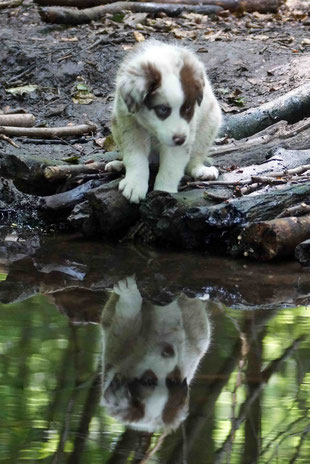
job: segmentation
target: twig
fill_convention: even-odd
[[[222,195],[218,195],[208,191],[207,191],[203,193],[205,197],[209,197],[211,199],[217,200],[221,202],[229,200],[232,196],[232,195],[227,196]]]
[[[69,136],[76,135],[80,135],[85,133],[94,132],[97,130],[97,126],[93,123],[84,124],[73,126],[58,127],[44,128],[36,128],[38,127],[30,128],[18,127],[0,126],[0,133],[9,136],[21,136],[34,137],[49,138]]]
[[[296,216],[300,216],[305,214],[310,213],[310,205],[307,204],[303,202],[303,203],[300,204],[289,208],[287,208],[280,213],[277,217],[278,218]]]
[[[263,176],[252,176],[252,182],[265,185],[279,185],[285,183],[287,183],[287,180],[282,178],[283,179],[275,179],[274,177],[270,176],[271,177]]]
[[[103,171],[105,168],[106,162],[94,162],[89,164],[77,165],[66,165],[50,166],[45,168],[44,173],[45,178],[49,180],[53,180],[60,179],[81,174],[86,174],[90,173],[93,174],[94,172]]]
[[[24,114],[1,114],[0,117],[0,126],[7,126],[26,127],[31,127],[35,124],[35,119],[34,115],[26,113]]]
[[[20,146],[19,145],[15,143],[15,142],[5,135],[4,134],[0,134],[0,139],[1,139],[9,143],[16,148],[18,148],[19,150]]]

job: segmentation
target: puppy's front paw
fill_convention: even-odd
[[[124,294],[140,294],[140,293],[137,286],[136,281],[134,276],[129,276],[124,279],[119,281],[114,285],[113,289],[115,293],[119,295]]]
[[[113,171],[120,172],[124,169],[124,165],[122,161],[116,160],[106,163],[105,170],[111,172]]]
[[[133,177],[126,175],[124,179],[119,183],[119,189],[122,193],[130,202],[135,203],[139,203],[143,199],[144,199],[147,193],[148,189],[148,181],[141,179],[137,177]]]
[[[136,281],[134,276],[131,276],[119,281],[118,283],[114,285],[113,289],[116,294],[120,296],[120,301],[125,303],[128,311],[133,309],[142,304],[142,298],[139,290],[137,286]]]
[[[217,168],[213,166],[209,167],[202,165],[200,166],[195,167],[197,168],[193,168],[191,174],[194,179],[201,180],[216,180],[219,176],[219,172]]]

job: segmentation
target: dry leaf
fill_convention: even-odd
[[[133,31],[133,34],[136,41],[137,42],[139,43],[145,41],[145,37],[144,36],[141,32],[135,31]]]

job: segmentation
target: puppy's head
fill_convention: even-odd
[[[161,86],[162,76],[160,71],[153,63],[146,61],[135,64],[129,65],[122,77],[119,86],[120,92],[122,97],[125,102],[129,112],[134,113],[138,112],[141,108],[146,97],[155,93],[155,91]]]
[[[188,406],[188,387],[186,379],[181,377],[181,373],[180,368],[176,367],[164,377],[159,376],[151,368],[143,370],[136,376],[129,372],[118,372],[114,373],[110,382],[104,388],[102,399],[102,403],[106,408],[108,413],[123,423],[136,429],[151,432],[162,429],[169,431],[174,429],[186,418]]]
[[[129,112],[136,113],[136,117],[139,123],[158,139],[161,144],[172,146],[186,145],[192,128],[192,122],[194,118],[195,108],[202,103],[205,82],[203,66],[192,54],[177,47],[166,46],[159,49],[149,49],[141,59],[132,62],[126,67],[119,83],[120,93],[127,106]]]

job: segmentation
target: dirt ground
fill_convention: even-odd
[[[100,129],[94,138],[85,137],[65,143],[58,141],[49,142],[28,140],[24,138],[14,139],[19,148],[14,147],[6,141],[0,140],[0,151],[7,153],[23,153],[64,160],[74,155],[81,159],[100,159],[103,150],[94,141],[108,134],[115,72],[122,58],[138,39],[153,37],[166,41],[174,40],[190,46],[197,52],[205,64],[225,114],[241,111],[268,101],[308,81],[310,77],[310,0],[290,1],[277,15],[247,14],[240,17],[231,14],[214,20],[197,14],[185,14],[181,17],[172,19],[162,15],[153,18],[148,15],[127,13],[123,17],[110,15],[91,24],[72,27],[45,24],[40,18],[37,7],[31,0],[25,0],[21,7],[0,9],[0,111],[7,112],[20,108],[35,115],[38,125],[53,126],[81,123],[87,120],[95,122]],[[15,89],[22,86],[29,86],[20,96]]]

